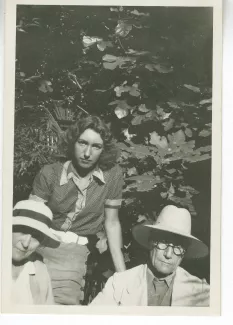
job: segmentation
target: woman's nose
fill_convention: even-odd
[[[31,235],[30,234],[26,234],[28,235],[25,235],[22,241],[22,244],[25,249],[29,247],[31,239]]]
[[[91,154],[91,150],[90,146],[87,146],[84,152],[84,156],[85,158],[89,158]]]

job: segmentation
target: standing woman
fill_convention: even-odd
[[[43,257],[51,276],[54,297],[56,304],[77,305],[83,300],[83,290],[85,282],[86,263],[89,252],[88,245],[88,236],[95,235],[104,228],[107,235],[109,247],[116,271],[120,272],[126,270],[122,250],[122,236],[121,227],[118,216],[118,211],[121,205],[123,181],[122,171],[116,162],[117,158],[117,149],[113,143],[110,131],[106,125],[99,117],[89,116],[78,121],[67,132],[67,156],[68,160],[64,163],[59,162],[44,166],[35,178],[30,199],[46,203],[53,213],[53,222],[52,226],[54,234],[60,239],[61,243],[59,247],[55,249],[45,247],[38,250]]]

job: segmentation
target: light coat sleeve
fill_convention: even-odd
[[[110,277],[106,283],[104,288],[103,289],[93,300],[90,304],[91,306],[100,305],[108,305],[117,306],[118,304],[114,297],[115,288],[114,287],[114,277],[115,277],[114,275]]]

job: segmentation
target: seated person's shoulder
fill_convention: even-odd
[[[60,172],[61,172],[64,164],[63,164],[60,162],[56,162],[51,164],[45,165],[42,167],[40,172],[44,174],[45,175],[51,175],[51,173]]]
[[[123,172],[121,167],[117,164],[116,165],[111,168],[111,169],[104,171],[103,172],[104,176],[108,181],[108,179],[111,180],[116,179],[123,178]]]
[[[195,284],[197,285],[199,284],[209,286],[205,279],[203,277],[202,279],[189,273],[188,271],[180,267],[178,267],[176,274],[184,280],[182,281],[185,281],[193,284],[194,286]]]
[[[124,278],[127,281],[133,280],[135,277],[141,275],[144,270],[144,265],[140,265],[129,269],[122,272],[115,272],[113,275],[114,280],[117,281],[122,281]]]

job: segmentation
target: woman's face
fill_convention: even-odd
[[[78,167],[89,170],[93,169],[98,162],[99,159],[104,147],[103,140],[100,135],[100,134],[96,132],[91,129],[86,129],[80,136],[76,142],[74,148],[74,156]]]
[[[32,234],[20,232],[13,232],[12,237],[12,258],[13,260],[18,262],[28,258],[38,247],[40,243],[38,239],[32,236]]]

